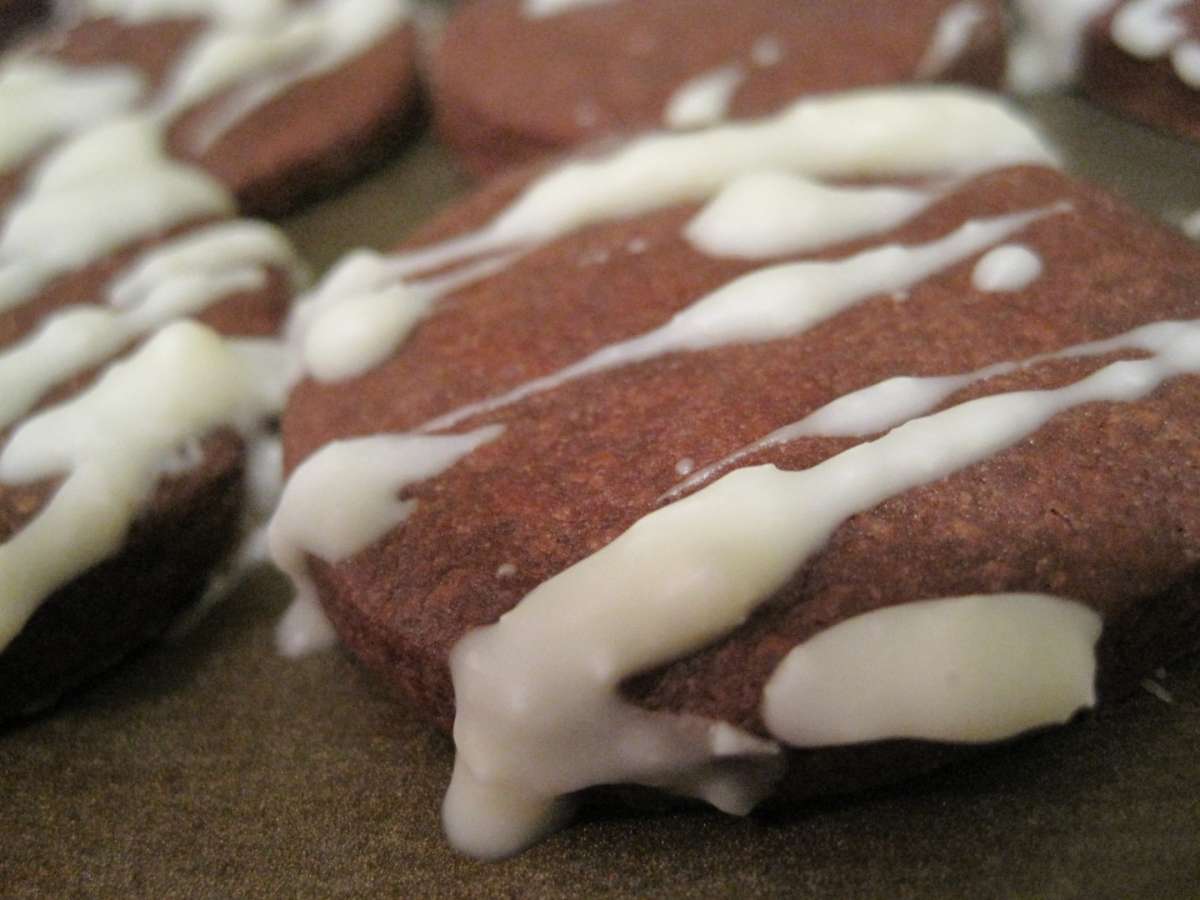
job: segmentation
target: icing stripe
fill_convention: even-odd
[[[841,396],[798,421],[785,426],[699,470],[663,495],[662,500],[672,500],[701,485],[759,451],[807,437],[863,437],[884,432],[918,416],[927,414],[955,393],[978,382],[1052,360],[1090,357],[1131,350],[1158,354],[1175,338],[1180,328],[1200,327],[1200,321],[1165,321],[1142,326],[1115,337],[1071,346],[1059,351],[1041,354],[1019,361],[998,362],[968,373],[923,377],[897,376]]]
[[[902,738],[972,743],[1003,740],[1038,727],[1066,723],[1078,710],[1095,706],[1096,646],[1103,626],[1099,614],[1079,603],[1045,595],[1009,594],[940,599],[886,607],[846,620],[796,646],[776,668],[763,690],[762,715],[769,732],[795,747],[820,747]]]
[[[70,309],[48,319],[39,331],[23,341],[0,352],[0,382],[6,389],[0,396],[0,430],[27,412],[53,387],[111,357],[132,340],[178,318],[194,315],[221,299],[236,292],[260,289],[267,281],[265,266],[277,266],[291,273],[294,283],[303,278],[303,269],[283,235],[269,225],[245,220],[210,226],[150,250],[110,287],[109,300],[115,309],[89,306]]]
[[[837,261],[803,261],[760,269],[739,278],[692,304],[658,329],[603,348],[558,372],[530,381],[500,395],[460,407],[423,425],[421,431],[439,431],[478,415],[490,413],[575,380],[673,352],[697,351],[731,343],[774,340],[798,334],[870,297],[902,292],[1043,218],[1070,208],[1061,205],[968,222],[943,238],[919,246],[883,245]]]
[[[337,562],[361,551],[407,519],[416,501],[399,501],[396,496],[404,487],[438,475],[481,446],[496,439],[503,429],[494,425],[460,436],[381,435],[330,443],[309,457],[292,473],[270,525],[268,535],[271,556],[277,566],[291,578],[296,588],[295,598],[277,630],[277,644],[283,655],[298,656],[331,644],[334,636],[320,609],[316,590],[308,574],[306,556],[311,554],[329,562]]]
[[[0,455],[0,481],[16,486],[62,475],[66,479],[38,515],[0,547],[0,649],[7,645],[46,597],[81,572],[118,551],[138,511],[155,486],[160,466],[176,449],[225,425],[249,433],[263,416],[283,402],[276,383],[252,364],[268,361],[278,368],[279,358],[256,346],[244,355],[204,327],[186,321],[166,327],[127,360],[109,368],[94,385],[72,399],[29,420],[16,430]]]

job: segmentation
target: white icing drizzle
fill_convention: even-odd
[[[7,645],[48,595],[83,571],[118,551],[135,516],[153,489],[163,461],[180,448],[225,425],[250,434],[264,416],[283,404],[278,382],[259,368],[265,363],[278,366],[279,358],[264,347],[222,341],[214,332],[193,322],[170,324],[126,360],[110,367],[94,385],[66,402],[30,418],[15,431],[0,455],[0,480],[13,486],[65,475],[57,491],[38,515],[0,547],[0,649]]]
[[[1200,240],[1200,209],[1185,216],[1181,224],[1182,230],[1191,238],[1195,240]]]
[[[917,77],[932,78],[943,73],[960,58],[969,45],[975,29],[986,20],[987,15],[978,0],[961,0],[943,12],[939,19],[931,42],[917,68]]]
[[[0,123],[0,172],[15,166],[46,143],[128,110],[139,98],[143,90],[142,78],[134,71],[117,67],[74,69],[46,60],[18,57],[6,61],[0,68]]]
[[[248,220],[215,224],[151,249],[110,286],[107,298],[112,307],[80,306],[59,313],[48,319],[37,332],[21,342],[0,351],[0,383],[6,387],[0,398],[0,429],[12,424],[50,390],[70,377],[104,361],[134,339],[173,320],[195,314],[232,293],[260,288],[266,280],[265,266],[277,266],[292,274],[294,285],[304,278],[302,267],[286,239],[274,227]]]
[[[1060,389],[991,395],[907,423],[880,438],[856,446],[804,471],[785,472],[768,465],[736,470],[689,497],[647,515],[610,544],[535,589],[495,624],[469,633],[451,653],[457,711],[454,734],[459,755],[444,809],[447,832],[459,850],[488,857],[516,852],[567,815],[562,795],[591,784],[636,781],[682,790],[731,807],[754,803],[774,775],[763,766],[747,766],[713,781],[714,768],[729,758],[729,748],[678,734],[715,724],[646,711],[623,702],[616,688],[624,678],[682,657],[730,632],[801,567],[843,521],[913,488],[947,477],[1021,441],[1058,414],[1090,402],[1133,402],[1176,375],[1200,373],[1200,325],[1176,324],[1162,349],[1151,358],[1114,363],[1079,381]],[[769,760],[768,750],[737,741],[734,759]]]
[[[1050,90],[1073,82],[1077,76],[1082,54],[1084,32],[1090,22],[1107,12],[1117,0],[1015,0],[1021,26],[1014,39],[1009,61],[1008,81],[1015,90],[1022,92],[1036,92]]]
[[[744,275],[695,302],[657,329],[605,347],[574,364],[490,398],[462,406],[423,425],[422,431],[440,431],[479,414],[489,413],[575,380],[673,352],[697,351],[729,343],[774,340],[799,333],[873,296],[902,293],[929,277],[952,266],[1046,216],[1065,211],[1067,207],[1060,205],[1006,215],[972,220],[941,239],[915,246],[883,245],[836,261],[803,261],[770,266]]]
[[[583,9],[611,4],[618,0],[523,0],[522,11],[525,16],[532,19],[545,18]]]
[[[202,172],[169,160],[163,153],[159,131],[145,119],[125,118],[106,123],[63,144],[39,166],[30,186],[12,206],[0,236],[0,311],[22,304],[54,277],[87,265],[133,241],[195,218],[227,215],[233,211],[233,200],[221,185]]]
[[[1023,360],[998,362],[967,373],[922,377],[896,376],[839,397],[799,420],[784,426],[695,472],[663,495],[661,500],[676,499],[757,452],[807,437],[863,437],[884,432],[914,418],[928,413],[956,392],[987,379],[1053,360],[1090,357],[1131,350],[1160,354],[1176,336],[1180,328],[1200,327],[1200,322],[1181,322],[1167,321],[1142,326],[1114,337],[1073,345],[1058,351],[1036,355]]]
[[[268,529],[270,554],[277,566],[291,578],[297,590],[291,606],[276,630],[277,645],[281,653],[292,658],[328,646],[334,641],[334,632],[321,611],[315,587],[308,573],[306,557],[310,554],[333,564],[364,549],[409,518],[416,501],[399,501],[396,495],[407,486],[442,473],[465,456],[501,435],[503,428],[494,426],[461,435],[443,436],[403,435],[379,435],[330,443],[311,455],[292,473]]]
[[[701,74],[688,81],[678,88],[668,101],[664,113],[664,124],[669,128],[680,130],[700,128],[716,124],[726,118],[731,101],[738,88],[746,78],[746,72],[740,64],[732,63]]]
[[[1051,596],[1031,594],[1004,594],[938,599],[882,608],[838,623],[791,650],[764,686],[762,718],[770,733],[794,747],[820,747],[905,738],[971,743],[1002,740],[1039,727],[1064,723],[1081,709],[1095,706],[1096,644],[1103,628],[1100,615],[1080,603]]]
[[[327,73],[366,50],[389,30],[406,20],[411,12],[409,0],[317,0],[303,5],[277,0],[88,0],[67,5],[68,20],[109,17],[135,25],[166,19],[202,18],[208,23],[185,52],[168,77],[166,87],[149,103],[148,114],[163,130],[177,115],[225,90],[231,92],[189,137],[192,152],[202,153],[250,113],[302,81]],[[143,89],[140,76],[128,70],[99,71],[104,80],[92,82],[96,69],[73,74],[50,63],[33,60],[26,64],[34,68],[17,79],[14,102],[20,102],[20,115],[2,116],[6,124],[0,143],[0,168],[17,163],[46,139],[130,108]],[[0,114],[8,108],[0,80]]]
[[[862,188],[828,185],[782,171],[759,171],[740,176],[728,183],[685,228],[685,236],[696,249],[711,256],[757,258],[811,252],[833,244],[890,231],[924,210],[939,196],[928,191],[891,187]]]
[[[972,283],[977,290],[985,292],[1015,292],[1023,290],[1035,281],[1043,272],[1043,263],[1041,257],[1025,245],[1009,244],[992,249],[980,259],[973,272]]]
[[[1177,15],[1189,0],[1135,0],[1121,8],[1113,18],[1111,35],[1115,43],[1128,53],[1142,60],[1150,61],[1170,56],[1173,70],[1184,83],[1200,90],[1200,43],[1190,37],[1187,23]]]
[[[768,68],[779,64],[783,59],[785,54],[784,45],[777,37],[768,34],[761,37],[753,44],[750,54],[752,63],[756,66],[762,68]]]
[[[483,254],[543,243],[592,224],[628,217],[673,204],[706,199],[738,175],[766,169],[792,172],[813,178],[894,177],[971,174],[1018,162],[1054,165],[1055,155],[1034,129],[999,98],[958,88],[925,86],[871,90],[802,99],[773,117],[694,132],[652,134],[633,141],[610,155],[567,163],[536,180],[499,215],[478,231],[396,258],[395,277],[439,267]]]

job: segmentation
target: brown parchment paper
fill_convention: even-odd
[[[388,698],[340,651],[289,663],[272,652],[272,627],[286,604],[287,586],[264,566],[191,632],[150,648],[46,716],[0,731],[0,897],[589,897],[593,896],[802,897],[1200,898],[1200,659],[1183,660],[1155,678],[1163,697],[1146,692],[1065,729],[999,748],[965,765],[885,791],[817,803],[785,817],[738,819],[703,810],[668,813],[593,813],[514,860],[484,865],[455,856],[442,839],[438,811],[453,760],[450,741]],[[1116,187],[1148,209],[1176,221],[1200,206],[1200,151],[1099,113],[1075,98],[1033,102],[1032,109],[1062,145],[1073,171]],[[385,170],[286,224],[293,238],[319,269],[356,244],[386,248],[465,186],[440,148],[427,137]]]

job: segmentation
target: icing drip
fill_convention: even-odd
[[[149,250],[109,288],[109,308],[89,306],[75,307],[51,317],[33,336],[0,352],[0,381],[6,388],[0,396],[0,430],[13,423],[53,387],[112,356],[131,341],[175,319],[194,315],[218,300],[237,292],[261,288],[266,280],[265,266],[276,266],[292,272],[294,284],[304,274],[287,240],[273,227],[256,222],[238,221],[210,226]]]
[[[1195,240],[1200,240],[1200,209],[1186,216],[1182,223],[1182,228],[1185,234]]]
[[[534,379],[500,395],[461,407],[423,425],[422,431],[444,430],[472,417],[492,412],[577,379],[674,352],[695,351],[731,343],[772,340],[794,335],[871,297],[902,292],[1005,238],[1044,217],[1064,211],[1066,207],[1057,206],[969,222],[937,241],[909,247],[894,244],[877,247],[837,261],[802,261],[763,268],[740,277],[683,310],[658,329],[603,348],[580,361],[547,376]]]
[[[1021,26],[1017,33],[1009,59],[1008,80],[1013,88],[1021,92],[1045,91],[1071,83],[1077,77],[1082,55],[1084,31],[1090,23],[1115,5],[1115,0],[1015,0]]]
[[[319,288],[295,306],[289,327],[292,343],[297,346],[304,370],[318,381],[335,381],[360,375],[384,360],[430,310],[439,297],[497,272],[511,262],[512,256],[484,260],[444,276],[405,283],[395,277],[395,260],[362,249],[345,257],[330,273]]]
[[[762,719],[770,732],[794,747],[820,747],[902,738],[972,743],[1002,740],[1038,727],[1066,723],[1078,710],[1095,706],[1096,643],[1103,627],[1099,614],[1077,602],[1044,595],[1008,594],[940,599],[886,607],[840,622],[793,649],[777,667],[763,690]]]
[[[76,131],[127,110],[137,101],[143,90],[142,78],[135,72],[121,68],[71,69],[49,61],[27,58],[8,60],[0,69],[0,121],[5,125],[0,131],[0,171],[13,167],[51,140]]]
[[[416,501],[399,501],[396,495],[407,486],[440,474],[476,449],[498,438],[503,429],[494,425],[461,436],[381,435],[336,442],[325,446],[308,458],[292,473],[269,526],[268,539],[272,559],[292,580],[297,592],[291,606],[279,624],[276,635],[277,645],[283,655],[294,657],[328,646],[335,637],[321,610],[315,588],[308,573],[306,558],[310,554],[331,563],[346,559],[370,545],[409,518]]]
[[[522,11],[525,16],[533,19],[550,17],[580,9],[605,5],[615,2],[617,0],[523,0]]]
[[[668,102],[664,114],[664,124],[669,128],[681,130],[699,128],[715,124],[726,118],[731,101],[738,88],[746,78],[746,71],[738,64],[729,64],[697,76],[677,89]]]
[[[1043,263],[1040,257],[1025,245],[1005,245],[991,250],[980,259],[973,272],[972,283],[977,290],[985,292],[1016,292],[1024,289],[1034,282],[1043,272]]]
[[[897,376],[841,396],[798,421],[782,427],[694,473],[663,495],[662,500],[676,499],[757,452],[807,437],[863,437],[884,432],[912,418],[927,414],[956,392],[987,379],[1052,360],[1087,357],[1132,350],[1154,353],[1162,352],[1182,327],[1200,327],[1200,322],[1160,322],[1140,327],[1114,337],[1071,346],[1059,351],[1037,355],[1017,362],[1010,361],[995,363],[968,373],[923,377]]]
[[[233,201],[218,183],[200,171],[169,160],[163,153],[158,129],[143,119],[125,118],[102,125],[63,144],[39,166],[29,188],[11,208],[0,237],[0,311],[22,304],[54,277],[85,266],[131,242],[190,220],[232,213]]]
[[[224,25],[241,26],[255,26],[276,20],[285,14],[291,0],[68,0],[68,12],[75,18],[114,18],[130,24],[141,24],[164,19],[209,18]]]
[[[628,217],[678,203],[706,199],[737,176],[761,170],[787,171],[813,178],[898,177],[953,174],[962,176],[1020,162],[1054,164],[1054,155],[1037,133],[1002,101],[988,95],[939,87],[911,87],[863,91],[801,100],[771,118],[716,127],[699,132],[654,134],[633,141],[608,156],[565,163],[531,184],[511,205],[480,230],[397,258],[394,276],[429,270],[476,256],[546,242],[591,224]]]
[[[1115,43],[1128,53],[1140,59],[1152,61],[1169,55],[1175,72],[1184,83],[1200,90],[1200,43],[1190,39],[1188,25],[1176,15],[1187,4],[1187,0],[1135,0],[1120,9],[1113,19],[1111,34]]]
[[[276,366],[279,358],[253,344],[243,348],[192,322],[169,325],[126,360],[110,367],[93,386],[63,404],[44,411],[17,428],[0,455],[0,480],[16,486],[65,475],[53,497],[32,521],[0,546],[0,646],[6,646],[48,595],[83,571],[118,551],[134,518],[153,489],[162,464],[177,449],[225,425],[249,434],[263,417],[283,404],[277,383],[257,367],[267,361]]]
[[[987,19],[986,13],[977,0],[961,0],[941,14],[932,41],[917,68],[918,78],[933,78],[943,73],[959,59],[968,47],[975,29]]]
[[[730,798],[752,804],[772,775],[763,766],[742,767],[709,791],[712,771],[730,756],[716,741],[676,740],[691,719],[642,710],[624,702],[616,691],[621,679],[677,659],[728,634],[802,566],[846,519],[913,488],[944,478],[1021,441],[1056,415],[1086,403],[1135,401],[1177,375],[1200,373],[1200,327],[1192,323],[1174,325],[1160,352],[1147,359],[1114,363],[1065,388],[987,396],[909,422],[878,439],[855,446],[807,470],[786,472],[769,465],[736,470],[691,496],[645,516],[612,543],[541,585],[495,624],[469,633],[451,654],[457,709],[455,734],[458,756],[444,811],[447,832],[460,850],[495,857],[519,850],[565,816],[562,794],[596,783],[645,781],[728,803]],[[743,762],[771,757],[738,740],[734,758]]]
[[[890,231],[924,210],[937,196],[929,192],[897,188],[859,188],[830,186],[784,172],[765,171],[739,176],[722,189],[686,227],[685,236],[698,251],[714,256],[756,258],[811,252],[838,243]]]

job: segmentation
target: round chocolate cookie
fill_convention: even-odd
[[[96,129],[66,143],[38,166],[30,187],[8,207],[0,237],[0,528],[0,720],[37,711],[162,630],[174,616],[201,596],[217,567],[233,555],[252,515],[262,518],[272,451],[262,439],[282,404],[287,354],[275,337],[304,273],[284,235],[265,223],[229,218],[234,201],[212,177],[163,157],[156,130],[143,122],[129,120]]]
[[[1092,23],[1087,34],[1081,85],[1089,97],[1121,114],[1192,141],[1200,141],[1200,3],[1195,0],[1126,0]]]
[[[119,114],[137,112],[157,122],[173,155],[200,165],[232,190],[244,212],[278,216],[336,187],[391,153],[417,127],[418,95],[414,70],[414,33],[406,0],[329,0],[313,3],[261,0],[241,4],[188,2],[147,4],[84,0],[0,65],[0,111],[19,107],[0,150],[0,199],[19,185],[22,168],[60,137]],[[44,116],[28,112],[39,105],[50,111]]]
[[[301,306],[296,330],[310,377],[294,391],[283,421],[288,485],[272,526],[272,555],[297,581],[300,596],[280,635],[291,650],[318,634],[317,598],[342,641],[397,692],[454,734],[459,756],[444,815],[455,846],[482,857],[512,853],[564,819],[574,793],[595,785],[636,782],[744,813],[773,793],[784,801],[900,778],[981,746],[1066,721],[1200,642],[1200,404],[1200,251],[1179,235],[1047,165],[1053,156],[1021,121],[989,97],[928,88],[812,99],[773,119],[689,134],[649,136],[606,155],[502,177],[445,214],[393,257],[352,256]]]
[[[998,86],[1004,70],[1002,6],[993,0],[895,2],[891,0],[841,0],[819,3],[779,3],[772,0],[623,0],[559,2],[533,0],[477,0],[462,5],[451,18],[436,56],[432,81],[438,131],[470,170],[480,175],[616,133],[711,125],[727,116],[756,116],[776,111],[797,97],[829,91],[924,80],[957,81],[984,86]]]

